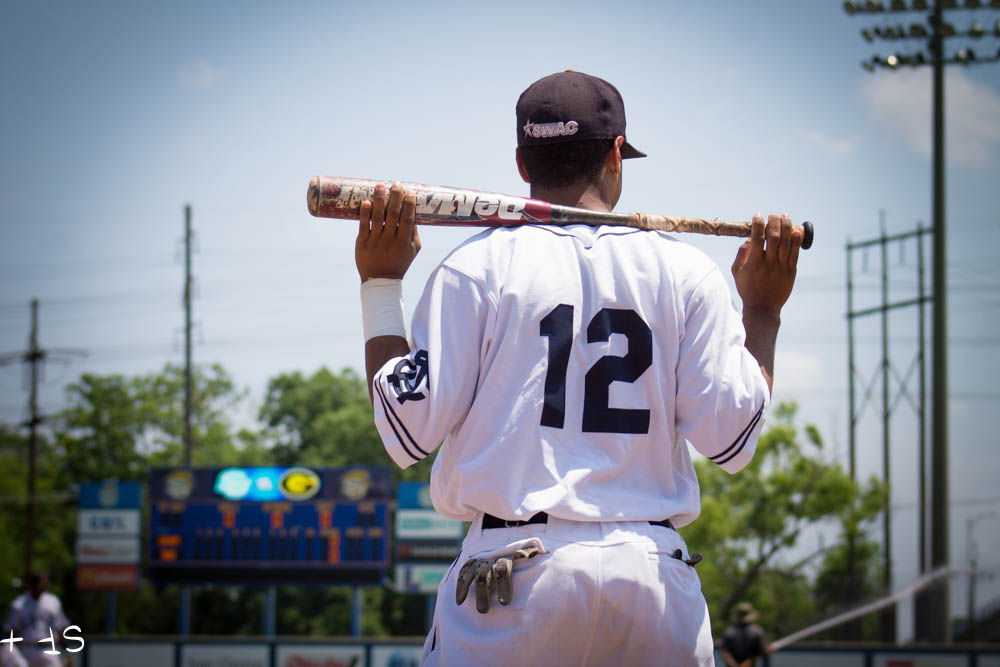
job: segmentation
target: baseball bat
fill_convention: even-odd
[[[514,226],[524,224],[570,225],[577,224],[626,226],[641,229],[748,238],[751,232],[751,222],[735,222],[690,218],[679,218],[639,213],[628,214],[596,211],[575,207],[554,204],[541,200],[452,187],[402,182],[405,189],[416,192],[416,223],[444,226]],[[317,217],[359,220],[361,202],[373,197],[376,184],[383,181],[356,178],[315,176],[310,181],[307,192],[307,202],[310,213]],[[813,223],[806,221],[798,228],[802,234],[802,248],[807,249],[813,244]],[[387,191],[391,184],[384,181]]]

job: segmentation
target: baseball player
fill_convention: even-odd
[[[687,443],[732,474],[750,462],[768,405],[780,311],[792,289],[801,237],[788,216],[753,216],[752,236],[738,251],[732,270],[743,304],[742,321],[720,269],[703,254],[663,233],[619,227],[529,225],[486,230],[457,247],[430,276],[406,334],[400,282],[421,245],[414,221],[415,195],[396,184],[363,203],[355,258],[360,275],[367,372],[377,427],[389,455],[404,469],[438,450],[431,476],[431,499],[440,514],[472,523],[459,556],[440,585],[432,627],[424,647],[423,664],[480,665],[714,665],[708,612],[692,557],[677,530],[699,515],[699,490]],[[626,141],[624,104],[618,90],[599,78],[568,70],[534,82],[517,100],[517,168],[536,199],[596,210],[610,211],[620,198],[623,160],[645,156]]]
[[[46,573],[34,572],[27,576],[27,591],[16,598],[11,604],[6,626],[21,638],[22,642],[19,648],[24,665],[31,667],[65,667],[72,664],[72,656],[66,652],[61,654],[54,644],[61,643],[63,631],[70,625],[63,611],[59,598],[54,594],[47,592],[48,580]],[[12,656],[6,656],[10,659],[17,660]]]

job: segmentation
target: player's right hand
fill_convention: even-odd
[[[372,199],[361,203],[359,231],[355,251],[356,263],[362,283],[371,278],[386,278],[401,279],[420,250],[421,244],[415,223],[416,195],[411,191],[404,192],[403,186],[397,182],[391,186],[388,198],[383,183],[377,184]]]
[[[743,302],[744,310],[753,309],[778,314],[790,295],[794,284],[799,251],[802,241],[802,231],[794,229],[789,215],[769,215],[766,227],[762,215],[758,213],[753,216],[750,239],[740,246],[732,268],[737,290]]]

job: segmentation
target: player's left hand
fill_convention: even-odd
[[[355,250],[356,265],[362,282],[372,278],[402,278],[420,249],[421,245],[414,219],[416,206],[416,194],[411,191],[405,191],[399,182],[392,184],[387,198],[384,184],[377,184],[372,199],[363,201],[361,205],[359,230]]]
[[[802,241],[802,232],[794,228],[788,215],[769,215],[765,226],[763,215],[757,213],[752,218],[750,239],[739,247],[732,269],[737,290],[743,302],[745,313],[747,309],[760,310],[777,315],[789,297],[795,282],[798,256]]]

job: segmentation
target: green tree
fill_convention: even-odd
[[[73,585],[73,555],[67,544],[72,545],[75,531],[75,516],[66,510],[75,502],[74,493],[57,483],[61,464],[48,437],[44,433],[39,435],[36,446],[36,479],[35,538],[33,542],[33,569],[48,571],[52,590],[59,594]],[[21,591],[17,588],[25,574],[25,541],[27,533],[27,516],[28,438],[17,430],[0,425],[0,536],[0,607],[0,617],[5,618],[8,605]]]
[[[65,389],[69,406],[51,421],[53,440],[50,482],[57,491],[69,492],[81,482],[109,479],[144,481],[150,467],[182,465],[184,457],[184,369],[175,365],[168,365],[160,372],[135,376],[84,374]],[[258,465],[270,462],[270,455],[258,434],[248,428],[237,429],[230,418],[246,395],[220,365],[195,366],[192,379],[193,465]],[[63,601],[70,618],[91,634],[105,630],[104,593],[76,590],[73,584],[73,546],[75,542],[75,513],[70,510],[50,519],[62,526],[58,544],[45,548],[51,578],[65,583]],[[175,587],[155,587],[144,581],[139,590],[118,594],[118,631],[124,633],[173,633],[176,628],[178,593]],[[194,618],[194,628],[227,626],[238,632],[253,624],[243,605],[210,588],[194,592],[199,612]]]
[[[889,594],[882,587],[882,551],[879,544],[868,536],[868,527],[883,512],[887,499],[884,487],[874,480],[851,502],[840,508],[839,517],[842,539],[828,549],[818,570],[814,584],[814,598],[822,616],[829,617],[859,604]],[[878,614],[869,614],[863,617],[836,627],[814,637],[816,639],[879,640]]]
[[[713,631],[719,633],[727,626],[736,603],[750,599],[760,611],[761,622],[775,637],[803,628],[803,619],[814,619],[824,611],[824,602],[815,600],[811,572],[819,559],[833,577],[839,566],[826,549],[792,559],[804,531],[840,529],[842,539],[847,529],[856,530],[858,541],[871,548],[860,529],[880,512],[886,492],[874,478],[861,488],[837,465],[821,459],[823,443],[817,428],[808,424],[804,429],[804,444],[794,423],[796,405],[787,402],[772,409],[773,424],[760,437],[753,463],[733,476],[707,460],[698,460],[695,465],[701,487],[702,509],[699,519],[681,531],[693,551],[701,551],[706,558],[697,566],[713,621]]]
[[[168,364],[161,372],[131,377],[84,374],[66,390],[69,406],[58,416],[56,442],[65,456],[65,473],[73,481],[99,480],[114,477],[123,480],[144,481],[150,465],[182,465],[184,456],[184,368]],[[221,366],[195,367],[192,379],[192,432],[194,465],[221,465],[262,462],[268,459],[266,451],[254,433],[247,429],[235,430],[229,416],[246,396],[246,392],[236,388],[231,378]]]
[[[429,480],[431,458],[401,471],[386,453],[374,424],[372,407],[365,381],[349,368],[336,375],[324,367],[307,377],[298,372],[279,375],[269,381],[264,402],[260,411],[260,420],[269,426],[267,437],[274,443],[273,450],[276,461],[288,465],[295,463],[334,466],[363,464],[392,466],[396,480]]]
[[[0,543],[0,601],[6,606],[15,596],[14,589],[10,586],[11,580],[23,577],[24,549],[23,537],[26,531],[26,504],[25,506],[28,448],[27,438],[14,430],[0,424],[0,508],[0,533],[6,537]]]

